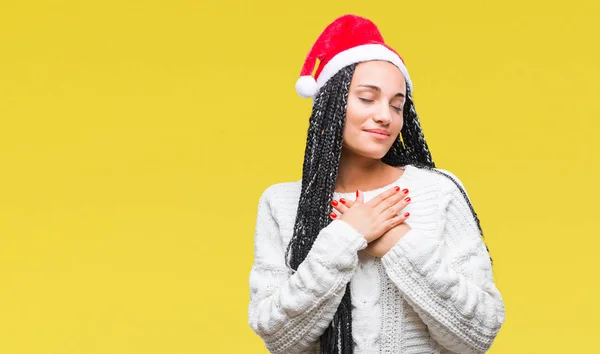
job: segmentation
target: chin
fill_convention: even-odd
[[[382,151],[378,149],[377,151],[372,151],[374,150],[369,151],[365,151],[361,152],[361,155],[368,158],[379,160],[385,156],[388,150]]]
[[[381,144],[373,144],[372,142],[368,142],[362,141],[362,144],[354,144],[358,146],[351,146],[344,144],[343,149],[354,154],[358,155],[375,160],[379,160],[385,156],[391,147],[392,146],[384,146]]]

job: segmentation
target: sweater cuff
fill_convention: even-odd
[[[312,248],[311,253],[314,253],[316,258],[324,264],[340,268],[352,267],[355,263],[357,258],[357,252],[367,247],[367,243],[364,236],[343,220],[333,220],[329,225],[324,228],[315,241]]]
[[[426,275],[428,271],[435,268],[439,262],[436,252],[440,244],[440,240],[428,234],[415,229],[411,229],[382,257],[382,263],[385,268],[392,267],[399,264],[402,260],[407,261],[413,266],[414,270],[422,276]]]

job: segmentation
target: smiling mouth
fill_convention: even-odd
[[[378,139],[387,139],[389,136],[390,135],[378,132],[370,131],[365,131],[374,137]]]
[[[364,130],[367,132],[377,134],[388,136],[389,136],[389,133],[383,131],[369,130]]]

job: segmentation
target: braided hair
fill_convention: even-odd
[[[313,110],[310,118],[304,157],[301,191],[292,238],[286,250],[286,258],[289,266],[295,271],[307,256],[320,231],[332,221],[329,216],[330,206],[336,183],[342,147],[349,87],[357,64],[353,63],[338,71],[318,92],[314,99]],[[404,124],[398,137],[381,161],[391,166],[404,166],[409,164],[440,173],[453,180],[468,202],[469,200],[463,188],[450,176],[436,169],[422,131],[412,99],[411,92],[407,84],[407,93],[403,113]],[[348,283],[344,295],[331,323],[320,338],[320,350],[322,354],[353,353],[351,306],[351,295]],[[477,215],[470,202],[468,204],[475,219],[480,232],[483,235]]]

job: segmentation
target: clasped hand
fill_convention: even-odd
[[[376,257],[382,257],[412,228],[404,221],[411,215],[407,212],[400,214],[398,213],[411,202],[407,189],[400,190],[400,188],[396,186],[382,193],[366,203],[364,203],[362,192],[357,191],[357,197],[355,201],[350,201],[343,198],[331,201],[332,207],[342,215],[340,216],[333,212],[330,215],[332,219],[339,219],[345,221],[365,237],[368,245],[365,251],[370,255]]]

